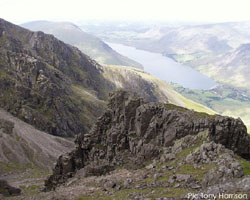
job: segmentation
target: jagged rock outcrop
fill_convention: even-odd
[[[138,168],[144,166],[146,162],[161,155],[163,151],[163,147],[171,146],[175,140],[182,138],[189,135],[197,135],[198,133],[206,131],[210,141],[223,145],[243,157],[250,158],[250,146],[249,137],[245,126],[241,120],[228,117],[217,116],[211,116],[204,113],[199,113],[170,104],[165,105],[161,104],[146,102],[142,99],[123,91],[119,91],[110,95],[110,100],[106,112],[101,116],[88,134],[80,135],[76,140],[76,149],[70,153],[60,157],[57,162],[52,175],[46,180],[45,185],[48,190],[55,188],[59,184],[64,183],[66,179],[73,176],[77,170],[83,168],[84,176],[88,176],[88,171],[90,171],[89,175],[94,175],[94,171],[99,175],[104,174],[118,166],[130,168]],[[176,149],[181,148],[182,144],[177,147],[176,145]]]

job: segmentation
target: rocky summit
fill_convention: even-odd
[[[118,91],[111,94],[107,109],[88,133],[83,135],[79,135],[75,141],[75,150],[59,157],[52,174],[45,182],[45,190],[65,191],[70,184],[71,192],[82,184],[86,188],[93,186],[92,191],[83,195],[80,199],[89,198],[97,199],[101,196],[106,195],[108,199],[153,199],[158,198],[166,199],[170,198],[175,199],[187,198],[188,193],[210,192],[216,194],[222,191],[230,191],[230,188],[234,188],[234,192],[250,192],[250,184],[250,139],[245,126],[241,120],[223,116],[200,113],[170,104],[164,104],[148,102],[134,95],[124,91]]]

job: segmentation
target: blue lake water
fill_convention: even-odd
[[[121,44],[111,43],[107,42],[108,45],[113,49],[123,55],[138,62],[144,66],[144,71],[145,71],[156,77],[167,82],[177,83],[181,85],[186,88],[195,89],[200,89],[207,90],[217,86],[218,84],[214,81],[208,77],[188,66],[178,63],[173,60],[158,53],[154,53],[142,50],[137,49],[133,47],[128,46]]]

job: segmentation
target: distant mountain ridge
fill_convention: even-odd
[[[162,23],[157,25],[150,25],[146,26],[145,24],[124,26],[120,30],[116,30],[119,24],[107,26],[106,24],[92,25],[82,25],[82,27],[93,34],[110,42],[121,43],[126,45],[133,46],[139,49],[160,53],[175,60],[176,61],[192,67],[211,78],[223,86],[235,89],[250,98],[250,73],[249,69],[250,63],[250,21],[244,22],[233,22],[209,24],[197,25],[186,25],[170,26]],[[213,107],[217,107],[216,111],[221,112],[221,108],[228,107],[222,111],[227,113],[227,115],[237,116],[243,118],[245,123],[249,124],[249,112],[248,102],[243,101],[239,104],[231,99],[225,99],[224,105],[217,101],[213,101]],[[234,109],[227,108],[233,104]],[[204,98],[202,94],[200,98]],[[184,91],[183,95],[186,96]]]
[[[250,96],[250,89],[249,91],[250,83],[250,67],[249,69],[250,63],[250,43],[246,43],[241,45],[237,48],[223,54],[207,58],[190,61],[190,64],[195,68],[206,74],[216,80],[220,82],[232,86],[230,87],[235,87],[244,91]]]
[[[42,31],[49,34],[52,34],[59,39],[78,48],[85,54],[89,56],[93,59],[102,64],[122,65],[126,66],[130,66],[139,68],[143,68],[143,66],[135,61],[132,60],[126,57],[121,55],[108,46],[108,45],[95,36],[94,36],[83,31],[76,25],[70,22],[60,22],[38,21],[31,22],[25,23],[20,26],[22,26],[29,29],[33,31]]]

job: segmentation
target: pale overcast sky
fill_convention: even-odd
[[[212,22],[243,21],[250,20],[250,0],[66,0],[0,0],[0,18],[2,18],[17,24],[29,21],[38,20],[70,21],[75,22],[88,19],[119,19],[128,20],[158,20],[175,21]]]

